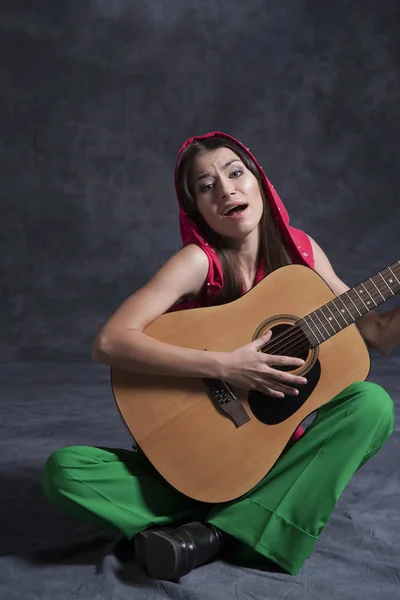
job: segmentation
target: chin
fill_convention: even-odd
[[[234,241],[242,241],[250,235],[254,234],[255,231],[258,231],[258,224],[254,226],[247,225],[243,224],[242,227],[236,227],[236,230],[234,232],[230,227],[230,230],[226,231],[220,233],[221,236]]]
[[[258,229],[261,218],[261,214],[259,220],[253,218],[249,219],[225,221],[220,221],[212,223],[211,221],[206,221],[209,226],[215,233],[223,238],[240,241],[248,236]]]

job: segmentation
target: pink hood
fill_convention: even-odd
[[[186,147],[195,141],[200,141],[212,137],[220,137],[234,142],[249,155],[258,169],[274,216],[287,242],[293,261],[298,264],[303,264],[312,268],[314,267],[313,251],[308,237],[304,232],[293,227],[289,223],[289,216],[280,198],[259,164],[248,148],[234,138],[222,132],[212,132],[204,135],[192,137],[183,144],[178,154],[177,164],[182,153]],[[201,247],[208,257],[209,261],[209,270],[206,283],[204,301],[191,303],[187,302],[177,305],[174,309],[192,308],[199,305],[206,306],[212,304],[223,285],[223,275],[220,263],[216,253],[202,237],[195,224],[184,211],[179,197],[176,179],[176,169],[175,172],[175,186],[180,209],[180,229],[183,246],[193,243]],[[266,274],[258,273],[256,283]]]

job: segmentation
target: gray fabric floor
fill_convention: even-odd
[[[138,565],[114,552],[117,536],[99,531],[62,515],[41,496],[40,485],[41,469],[48,455],[59,446],[78,444],[129,447],[131,440],[116,410],[109,385],[108,369],[93,363],[46,363],[0,364],[2,418],[1,423],[1,517],[0,600],[34,599],[53,600],[81,599],[110,600],[171,598],[175,600],[252,599],[310,599],[327,600],[400,598],[400,508],[399,427],[379,454],[358,472],[342,496],[328,525],[322,534],[315,551],[297,577],[243,568],[218,561],[198,569],[177,583],[151,581]],[[374,357],[371,379],[384,386],[394,398],[397,416],[400,409],[400,353],[386,357]]]

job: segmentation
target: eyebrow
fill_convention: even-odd
[[[195,184],[200,180],[205,179],[210,176],[210,173],[208,172],[203,172],[203,173],[199,175],[196,179],[194,183]],[[233,163],[237,161],[242,162],[240,158],[236,158],[234,159],[229,161],[223,165],[223,169],[227,168],[229,166]]]

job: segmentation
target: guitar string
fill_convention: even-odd
[[[271,344],[268,342],[260,348],[263,352],[266,348],[270,354],[281,354],[284,350],[288,349],[295,350],[309,350],[309,345],[305,338],[305,334],[298,326],[294,325],[289,331],[287,330],[278,335]],[[377,288],[379,293],[389,287],[385,280],[382,278],[384,282],[378,282]],[[398,274],[400,275],[400,265],[396,263],[390,267],[392,269],[399,272]],[[301,341],[300,347],[299,344],[291,348],[292,342],[297,341],[297,340]],[[388,268],[380,273],[383,273],[390,270]],[[369,294],[372,299],[374,300],[373,295]],[[347,294],[353,290],[348,290]],[[323,306],[318,309],[315,310],[323,309]],[[318,340],[317,336],[314,337]],[[284,341],[283,345],[280,344]],[[304,346],[304,341],[306,343]],[[333,301],[336,299],[335,297]],[[349,310],[349,314],[351,314]],[[295,332],[292,330],[296,330]]]
[[[268,343],[261,347],[261,350],[268,349],[269,353],[271,353],[276,350],[277,350],[279,354],[282,350],[290,348],[291,344],[287,344],[288,341],[291,342],[301,338],[301,341],[304,342],[304,338],[306,335],[299,327],[295,325],[289,330],[284,331],[275,338],[274,339],[274,343],[266,342]],[[283,346],[279,345],[281,341],[287,343]],[[381,287],[382,291],[386,288]],[[353,321],[346,325],[350,325]],[[318,338],[315,334],[315,336],[318,341]],[[318,343],[323,343],[324,340]],[[331,336],[330,334],[328,340]],[[349,314],[351,314],[349,310]],[[300,333],[300,335],[297,334]]]
[[[290,350],[290,356],[296,356],[292,353],[296,350],[302,350],[309,349],[309,345],[305,332],[297,325],[294,326],[278,335],[274,341],[276,343],[268,343],[261,347],[261,351],[268,351],[269,354],[285,355]],[[319,345],[331,337],[331,335],[321,340],[319,338],[313,331],[312,327],[308,325],[317,341]],[[299,343],[293,347],[293,342],[301,342],[299,347]],[[354,319],[350,323],[346,323],[346,327],[354,322]],[[318,330],[320,337],[323,335]],[[349,313],[351,315],[350,310]],[[345,321],[344,317],[342,317]]]
[[[276,337],[274,341],[276,343],[268,343],[261,347],[261,351],[267,349],[269,353],[275,353],[280,354],[284,350],[289,350],[291,347],[291,342],[301,340],[302,344],[306,341],[306,345],[301,345],[301,350],[309,348],[305,334],[299,327],[295,325],[289,331],[287,330],[283,332]],[[378,292],[385,290],[387,286],[379,288],[377,285]],[[281,346],[281,341],[283,341],[285,345]],[[294,348],[298,349],[298,345],[291,349],[293,350]],[[318,343],[320,344],[323,343],[325,339]],[[314,334],[318,342],[318,337]],[[347,325],[349,325],[354,322],[352,322]],[[297,334],[300,332],[300,335]],[[290,342],[289,344],[286,342]]]
[[[280,334],[275,338],[274,339],[275,343],[282,338],[285,338],[284,342],[285,341],[290,338],[293,337],[292,330],[293,332],[294,327],[289,331],[282,332],[282,334]],[[380,294],[381,289],[383,292],[388,286],[386,282],[384,280],[384,287],[380,288],[380,290],[378,286],[376,286]],[[260,349],[263,349],[270,344],[270,342],[268,342]],[[269,349],[276,349],[273,343],[271,343],[271,346]],[[394,266],[395,270],[398,266],[400,269],[400,265],[395,264]],[[303,339],[305,335],[303,331],[301,329],[300,331],[302,335],[303,333]],[[369,294],[372,299],[373,299],[373,295]],[[297,326],[296,331],[299,331],[299,329]],[[287,336],[288,332],[290,334],[288,338]],[[315,310],[317,310],[323,308],[323,306],[318,309]],[[388,269],[385,269],[385,271],[388,271]],[[337,299],[336,297],[333,301]],[[379,284],[382,285],[382,282]],[[376,293],[375,291],[372,293]],[[349,310],[349,314],[351,314]],[[343,316],[342,318],[345,320]],[[316,339],[318,339],[316,335]],[[336,309],[338,308],[336,307],[335,307]],[[336,332],[334,333],[339,333],[337,332]],[[382,273],[384,272],[383,270]],[[350,289],[349,292],[351,291]],[[349,325],[351,324],[350,322]]]

